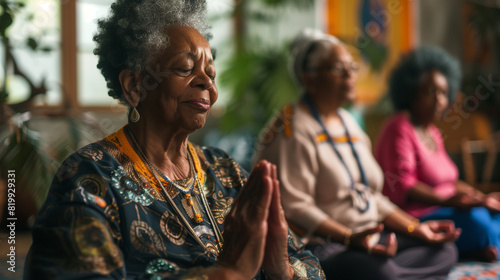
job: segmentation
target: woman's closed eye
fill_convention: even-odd
[[[209,64],[209,66],[205,68],[205,75],[206,75],[213,81],[215,80],[216,74],[215,68],[212,63],[210,66]]]
[[[189,76],[192,72],[193,69],[191,68],[178,68],[174,70],[180,74],[178,75],[185,76]]]
[[[213,82],[215,80],[216,76],[216,74],[215,73],[211,73],[207,72],[206,74]]]

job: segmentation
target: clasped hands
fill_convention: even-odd
[[[293,279],[294,271],[289,262],[288,253],[288,227],[281,204],[278,179],[275,165],[263,160],[256,165],[250,175],[247,182],[240,192],[233,205],[230,213],[226,216],[223,235],[224,241],[222,251],[214,268],[217,272],[217,279],[252,279],[262,268],[269,279]]]

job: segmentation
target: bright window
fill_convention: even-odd
[[[108,96],[106,82],[97,68],[97,58],[93,53],[95,46],[93,38],[97,30],[97,20],[108,15],[110,6],[115,0],[23,0],[26,4],[15,17],[14,23],[9,32],[13,46],[13,52],[19,67],[33,82],[36,87],[45,79],[45,85],[48,90],[47,94],[38,96],[34,101],[34,105],[40,106],[90,109],[115,107],[119,102]],[[212,47],[218,49],[217,56],[217,70],[220,74],[225,60],[231,52],[230,36],[232,35],[232,22],[229,16],[234,6],[233,0],[218,0],[208,2],[208,11],[214,37],[211,42]],[[8,69],[7,87],[10,93],[8,103],[18,103],[27,99],[30,93],[30,87],[28,83],[17,75],[11,75],[12,69]],[[31,37],[36,38],[41,48],[49,47],[51,51],[31,50],[25,42]],[[3,84],[4,69],[3,45],[0,43],[0,85]],[[218,105],[223,105],[222,97]]]
[[[45,86],[48,90],[46,95],[39,95],[35,100],[35,104],[40,105],[58,105],[61,101],[60,48],[60,1],[54,0],[27,0],[24,7],[20,8],[14,15],[14,22],[7,32],[12,48],[12,52],[15,60],[20,71],[29,78],[35,87],[40,86],[42,81],[45,80]],[[18,103],[27,99],[30,93],[30,87],[27,81],[19,75],[14,75],[12,66],[5,68],[4,44],[1,44],[1,75],[2,85],[5,71],[7,71],[7,90],[9,94],[8,103]],[[33,38],[32,43],[36,42],[37,46],[36,50],[32,50],[27,43],[29,38]],[[41,49],[51,49],[44,51]]]
[[[77,27],[77,48],[78,102],[80,106],[112,106],[118,103],[107,94],[108,90],[104,79],[99,70],[96,66],[98,59],[93,53],[95,46],[93,38],[97,30],[97,20],[107,15],[110,6],[113,1],[109,0],[79,0],[76,7]]]

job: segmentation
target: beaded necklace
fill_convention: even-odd
[[[193,164],[193,160],[189,152],[187,152],[189,165],[190,165],[190,171],[193,177],[188,178],[186,186],[182,186],[169,178],[167,175],[162,172],[153,164],[146,158],[146,160],[149,166],[152,166],[156,173],[160,175],[163,179],[173,186],[183,194],[188,206],[192,207],[193,217],[196,223],[200,223],[204,221],[201,214],[198,210],[192,198],[191,193],[193,190],[196,183],[198,183],[198,187],[202,185],[194,178],[197,178],[196,171]]]
[[[215,232],[216,241],[219,248],[205,245],[175,203],[168,193],[165,187],[159,178],[158,174],[164,175],[153,165],[145,155],[135,139],[130,128],[126,125],[126,131],[143,161],[144,161],[157,181],[169,203],[181,219],[193,237],[205,250],[213,255],[216,259],[222,247],[223,241],[223,236],[215,222],[215,219],[209,207],[202,187],[195,168],[201,169],[201,166],[194,167],[193,162],[194,160],[189,151],[187,152],[191,170],[191,173],[194,178],[193,186],[191,188],[192,191],[195,185],[197,186],[201,197],[201,203]],[[174,185],[182,193],[180,190],[186,188],[179,188],[165,175],[163,178],[170,184]],[[192,203],[191,196],[188,192],[189,195],[187,199]],[[203,219],[195,221],[199,223],[203,222]],[[195,213],[195,218],[201,218],[201,215],[197,217]]]

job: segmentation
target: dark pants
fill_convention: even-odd
[[[335,280],[391,280],[402,279],[406,280],[413,279],[425,280],[445,279],[457,260],[458,254],[456,247],[453,243],[449,243],[441,245],[429,245],[419,240],[402,235],[397,235],[398,247],[397,254],[391,258],[368,254],[367,252],[351,249],[346,250],[346,246],[336,243],[330,243],[319,245],[308,245],[307,249],[311,250],[319,259],[322,266],[328,279]],[[387,240],[387,233],[383,232],[381,242]]]

